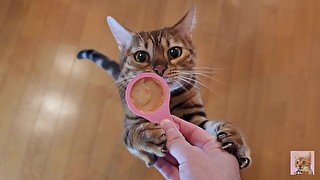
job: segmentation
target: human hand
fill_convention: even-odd
[[[198,180],[198,179],[205,180],[209,179],[213,180],[217,179],[222,180],[240,179],[239,165],[235,157],[221,149],[221,145],[215,138],[199,127],[172,115],[174,122],[180,126],[180,132],[174,123],[169,120],[163,120],[161,124],[167,136],[167,147],[170,153],[165,157],[158,159],[155,164],[155,168],[167,179]]]

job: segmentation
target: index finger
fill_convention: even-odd
[[[204,150],[208,149],[212,150],[210,149],[220,148],[221,145],[220,144],[216,139],[216,138],[211,135],[207,132],[199,127],[180,118],[175,116],[172,116],[174,121],[180,126],[180,131],[188,141],[190,143],[193,145],[198,147]]]

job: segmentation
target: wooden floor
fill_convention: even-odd
[[[216,76],[221,82],[206,80],[215,87],[216,94],[206,89],[202,89],[208,116],[213,119],[221,119],[231,121],[239,125],[246,135],[252,150],[253,164],[248,170],[243,171],[243,179],[292,179],[289,174],[289,155],[291,150],[314,150],[316,155],[316,173],[319,179],[320,167],[320,0],[210,0],[192,1],[178,0],[172,1],[123,0],[0,0],[0,180],[24,180],[97,179],[162,179],[154,169],[147,169],[144,164],[130,155],[121,140],[122,132],[123,114],[115,86],[111,86],[112,79],[90,62],[75,60],[76,52],[83,48],[95,48],[116,59],[118,55],[118,50],[105,21],[107,15],[113,16],[123,24],[135,31],[150,30],[174,24],[195,3],[197,7],[198,23],[193,35],[198,57],[198,66],[218,67],[223,70]]]

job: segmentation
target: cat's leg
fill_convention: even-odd
[[[165,132],[161,126],[157,124],[148,121],[142,118],[139,118],[125,128],[124,137],[124,141],[126,145],[130,152],[138,157],[144,161],[148,167],[153,165],[158,157],[164,157],[167,151],[166,146],[166,142],[167,140]]]
[[[213,136],[216,137],[219,142],[221,142],[222,148],[223,149],[232,154],[236,157],[239,163],[241,169],[249,166],[251,162],[250,154],[250,150],[240,130],[234,125],[232,123],[219,121],[204,121],[201,126],[209,133]]]

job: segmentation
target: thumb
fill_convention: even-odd
[[[192,147],[185,139],[181,132],[178,130],[176,125],[171,121],[167,119],[165,119],[160,123],[164,130],[166,134],[167,138],[167,148],[172,156],[175,157],[179,164],[180,164],[186,161],[186,159]]]

